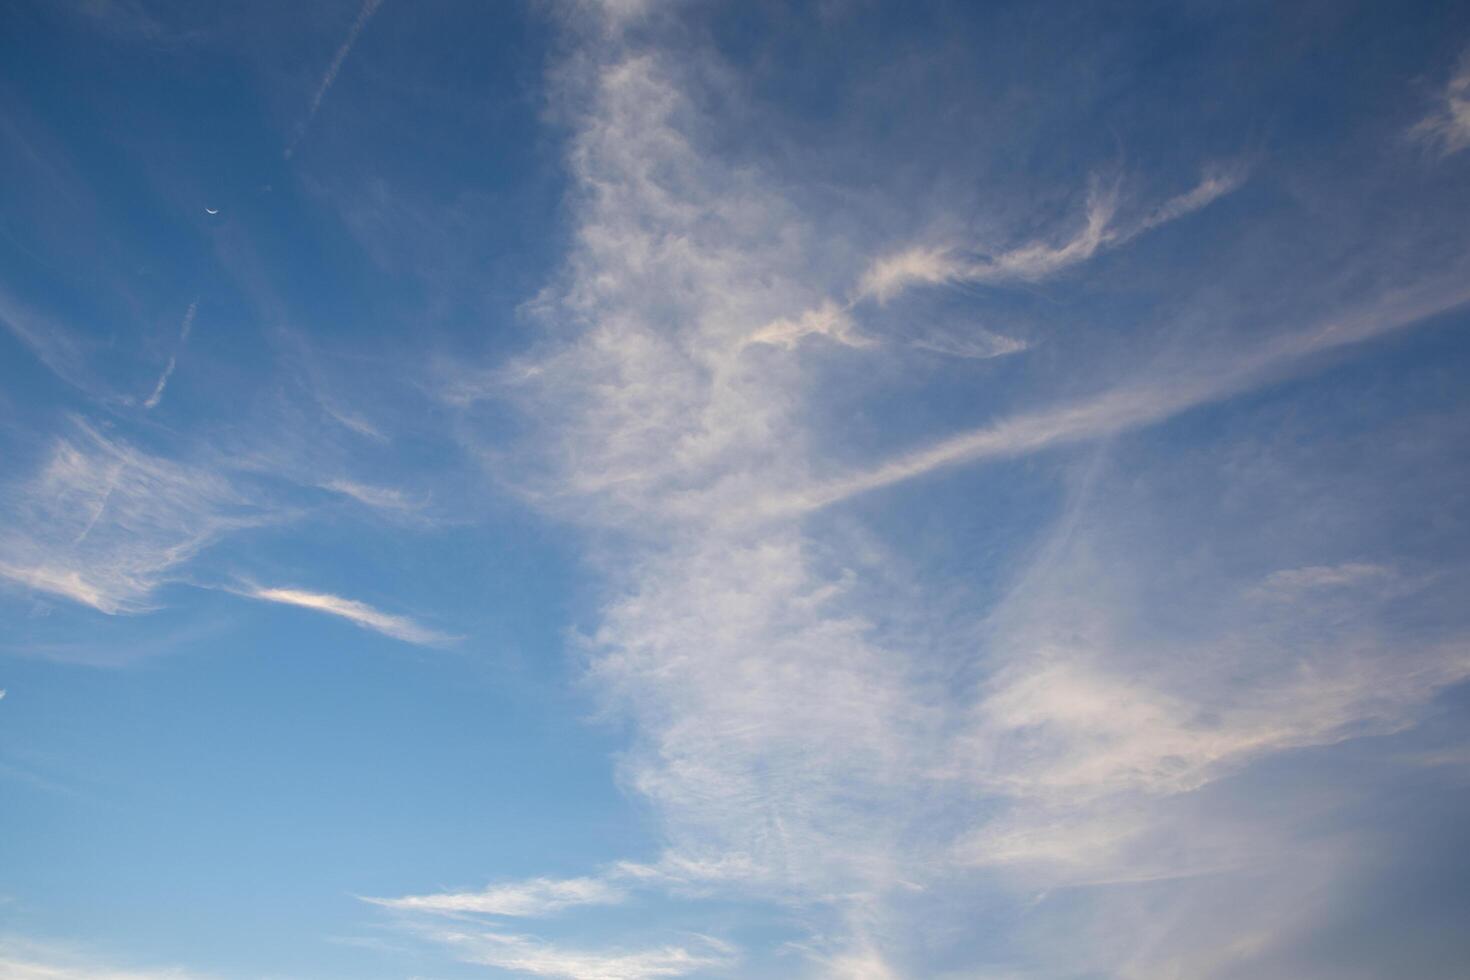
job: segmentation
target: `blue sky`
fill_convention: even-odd
[[[1466,961],[1470,882],[1470,496],[1470,12],[1446,3],[991,3],[339,0],[304,5],[68,0],[5,5],[0,28],[0,976],[17,980],[266,980],[514,977],[1099,980],[1457,977]]]

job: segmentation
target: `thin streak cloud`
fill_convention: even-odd
[[[296,147],[306,134],[326,95],[334,83],[345,61],[362,31],[384,0],[364,0],[357,16],[319,83],[310,102],[306,115],[298,125],[290,142],[284,150],[284,157],[289,160],[294,154]]]
[[[1454,283],[1400,295],[1394,302],[1355,312],[1312,329],[1285,335],[1233,364],[1215,368],[1212,372],[1120,387],[1086,401],[1016,416],[963,433],[863,472],[813,486],[787,496],[766,501],[764,511],[773,515],[813,510],[862,493],[912,479],[938,469],[982,459],[1012,457],[1153,424],[1191,408],[1213,402],[1269,380],[1312,355],[1365,341],[1389,332],[1410,327],[1470,302],[1470,288]]]
[[[374,486],[344,479],[334,479],[321,484],[321,488],[352,499],[359,503],[372,508],[392,511],[409,512],[421,510],[427,503],[426,499],[414,496],[396,488]]]
[[[1118,247],[1150,230],[1198,211],[1239,187],[1245,177],[1242,171],[1217,170],[1207,173],[1195,187],[1164,202],[1131,227],[1119,227],[1117,220],[1119,205],[1117,189],[1094,182],[1089,194],[1083,227],[1061,245],[1038,241],[975,259],[965,250],[945,245],[920,245],[879,259],[870,266],[860,280],[855,300],[873,300],[882,305],[911,287],[966,282],[972,283],[1037,282],[1094,257],[1101,249]]]
[[[255,587],[244,590],[240,593],[252,599],[294,606],[342,618],[360,627],[406,642],[419,645],[444,645],[459,638],[427,628],[405,616],[386,613],[362,602],[333,595],[296,589]]]
[[[549,915],[573,906],[618,904],[626,898],[625,891],[600,878],[583,877],[568,879],[539,878],[493,886],[477,892],[453,892],[386,899],[374,898],[367,900],[379,906],[400,911],[448,914],[469,913],[509,917],[537,917]]]

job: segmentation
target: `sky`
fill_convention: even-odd
[[[465,0],[14,0],[0,6],[0,978],[7,980],[716,980],[1291,980],[1463,976],[1470,939],[1470,220],[1470,8],[1455,2],[1124,2]]]

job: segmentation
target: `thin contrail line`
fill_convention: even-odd
[[[150,410],[154,408],[160,403],[167,384],[177,365],[177,354],[169,358],[167,365],[158,380],[153,392],[144,403],[144,408]],[[181,349],[188,339],[197,309],[198,297],[190,304],[183,318],[181,325],[178,346]]]
[[[312,98],[306,115],[299,124],[284,152],[284,158],[290,159],[318,111],[326,94],[334,82],[344,62],[361,32],[384,0],[365,0],[345,39],[338,49]]]

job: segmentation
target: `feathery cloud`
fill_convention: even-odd
[[[328,594],[288,588],[249,587],[240,592],[247,597],[259,600],[295,606],[343,618],[362,628],[371,630],[410,643],[421,645],[440,645],[451,642],[457,638],[427,628],[407,617],[383,612],[365,603]]]
[[[102,964],[92,958],[79,956],[74,952],[11,937],[0,939],[0,975],[9,980],[204,980],[199,974],[175,968],[131,969]]]
[[[237,492],[226,478],[210,470],[173,462],[112,439],[77,421],[75,437],[57,439],[46,463],[32,479],[10,486],[5,492],[14,516],[9,527],[0,532],[0,575],[30,588],[60,596],[107,613],[134,612],[147,608],[150,595],[173,575],[174,570],[227,533],[260,524],[268,515]]]
[[[589,951],[535,940],[527,937],[486,931],[438,930],[428,934],[431,938],[452,948],[462,961],[538,977],[563,978],[567,980],[651,980],[662,977],[678,977],[726,964],[729,960],[728,948],[722,945],[699,950],[673,945],[641,950]]]
[[[1470,302],[1470,288],[1458,282],[1431,283],[1305,330],[1284,334],[1227,364],[1212,364],[1209,372],[1152,372],[1165,376],[1163,381],[1147,380],[1113,389],[1086,401],[1008,418],[953,437],[859,473],[764,501],[760,505],[772,513],[800,512],[819,508],[852,496],[912,479],[945,467],[978,460],[1018,456],[1155,423],[1193,407],[1214,402],[1298,368],[1310,356],[1412,326]]]
[[[1059,400],[829,479],[832,458],[863,458],[809,410],[830,393],[805,359],[761,354],[753,345],[791,349],[814,336],[851,345],[862,337],[860,314],[922,284],[1040,282],[1223,198],[1241,183],[1243,170],[1209,169],[1194,187],[1130,212],[1112,188],[1094,184],[1080,229],[1003,250],[925,244],[873,261],[843,302],[840,276],[810,258],[828,244],[780,181],[703,151],[702,84],[730,97],[717,72],[658,47],[656,29],[645,38],[603,33],[559,75],[570,125],[572,248],[562,272],[526,311],[548,324],[542,343],[503,370],[467,372],[451,403],[465,408],[492,394],[520,407],[533,432],[524,445],[530,498],[549,511],[616,534],[606,601],[583,644],[591,687],[634,734],[619,763],[624,782],[652,804],[666,848],[658,860],[587,881],[778,901],[812,936],[798,947],[818,976],[909,976],[900,954],[915,942],[897,923],[916,921],[979,884],[962,870],[985,868],[1019,889],[1128,881],[1172,882],[1260,863],[1262,853],[1224,832],[1194,853],[1178,842],[1205,824],[1186,812],[1188,801],[1263,759],[1411,727],[1426,701],[1470,674],[1459,632],[1397,644],[1381,604],[1345,619],[1339,606],[1306,598],[1289,612],[1253,601],[1248,589],[1276,570],[1322,563],[1281,546],[1270,565],[1178,584],[1151,578],[1170,556],[1108,545],[1081,507],[1057,517],[1056,540],[953,618],[966,626],[915,627],[908,599],[924,606],[952,584],[911,572],[850,514],[807,517],[830,503],[962,463],[1014,457],[1136,429],[1304,370],[1315,356],[1407,327],[1470,301],[1453,258],[1309,328],[1261,328],[1254,343],[1135,361],[1136,374],[1064,377],[1054,390],[1072,392],[1083,377],[1101,393]],[[1150,605],[1117,589],[1139,579],[1163,606],[1220,600],[1189,634],[1148,629]],[[428,916],[493,910],[536,899],[496,890],[414,897]],[[871,243],[845,243],[839,254],[874,255]],[[536,971],[499,953],[491,965]],[[1240,526],[1217,521],[1218,533],[1242,538]],[[1139,330],[1139,349],[1166,342]],[[1139,956],[1137,977],[1157,964]]]
[[[1453,155],[1470,146],[1470,50],[1462,55],[1454,72],[1440,93],[1438,106],[1410,129],[1410,135],[1432,147],[1442,157]]]
[[[615,904],[624,900],[627,894],[604,879],[583,877],[567,879],[538,878],[492,886],[478,892],[456,892],[402,897],[389,899],[373,898],[367,900],[383,907],[404,911],[443,913],[473,913],[511,917],[542,917],[573,906]]]
[[[1243,171],[1218,169],[1208,172],[1195,187],[1164,202],[1131,227],[1119,227],[1116,219],[1119,203],[1116,189],[1094,182],[1089,194],[1084,224],[1071,238],[1060,244],[1033,242],[989,255],[974,256],[974,250],[944,245],[917,245],[874,261],[860,279],[855,299],[885,303],[911,287],[951,283],[1038,282],[1088,260],[1104,248],[1117,247],[1147,231],[1191,214],[1236,189],[1244,179]]]

